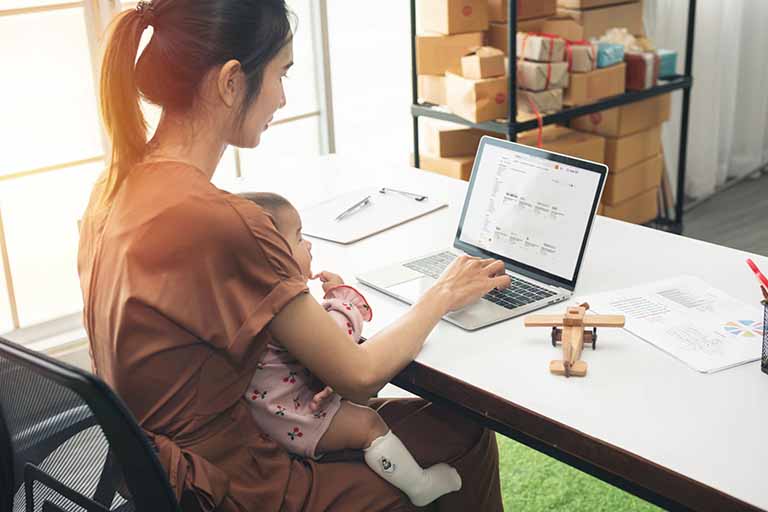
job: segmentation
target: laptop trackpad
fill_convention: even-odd
[[[436,279],[428,276],[423,276],[396,285],[386,289],[391,293],[400,297],[401,297],[411,303],[417,302],[428,289],[435,283]]]

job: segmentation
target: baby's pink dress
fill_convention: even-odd
[[[283,347],[277,343],[268,345],[257,367],[246,394],[253,417],[263,432],[285,447],[289,452],[309,458],[319,458],[315,451],[319,440],[323,436],[340,407],[341,397],[335,393],[327,400],[324,409],[312,412],[309,405],[314,395],[323,389],[323,385]],[[346,285],[340,285],[331,289],[325,294],[323,306],[355,343],[360,340],[363,321],[369,321],[372,316],[371,309],[364,297],[355,289]]]

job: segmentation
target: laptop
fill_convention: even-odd
[[[410,304],[415,303],[436,280],[453,259],[462,254],[503,260],[512,285],[506,290],[492,290],[477,302],[443,316],[445,320],[467,330],[474,330],[566,300],[572,296],[608,170],[605,165],[486,136],[480,140],[453,247],[356,276],[361,283]]]

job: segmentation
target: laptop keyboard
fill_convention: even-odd
[[[552,291],[542,288],[530,282],[511,276],[511,282],[510,287],[503,290],[493,290],[487,294],[483,298],[508,309],[513,309],[555,295]],[[453,253],[447,251],[403,264],[408,268],[437,279],[444,270],[456,257]]]

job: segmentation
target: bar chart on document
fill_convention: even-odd
[[[577,261],[599,180],[597,173],[588,172],[552,161],[520,153],[514,153],[492,146],[486,146],[470,202],[461,239],[497,254],[504,255],[562,277],[571,278]]]

